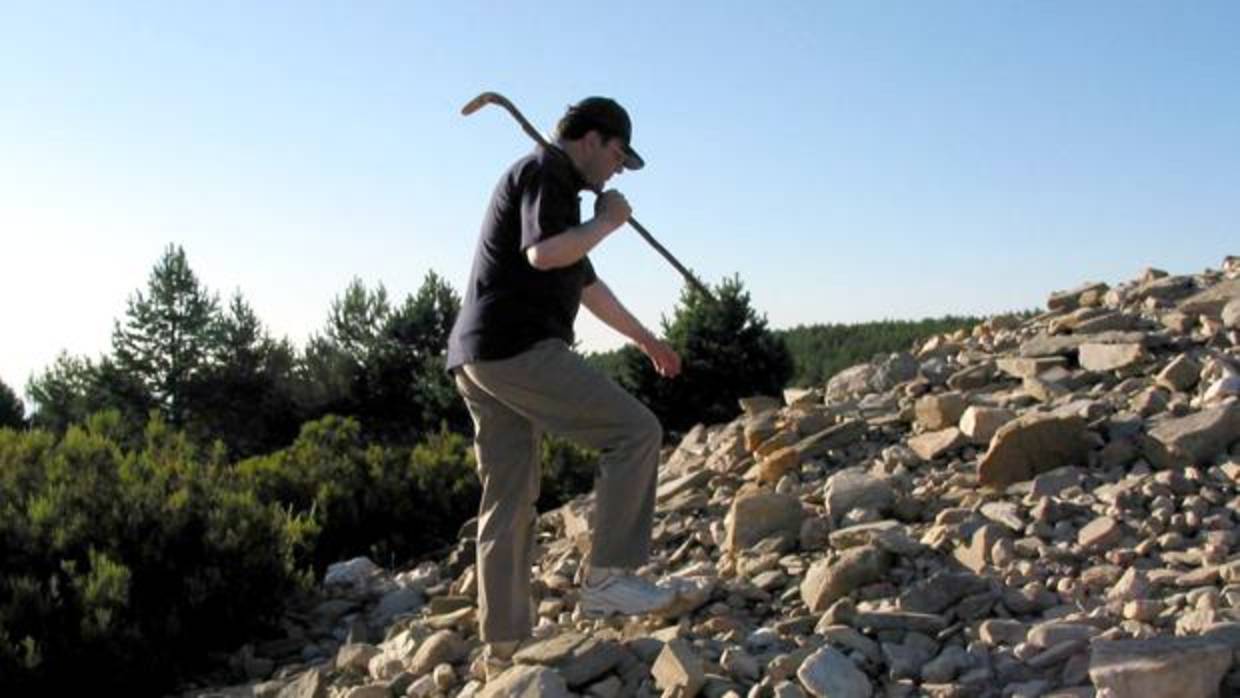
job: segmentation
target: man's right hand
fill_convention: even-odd
[[[598,195],[595,201],[595,216],[606,221],[614,227],[617,228],[624,224],[632,216],[632,210],[623,194],[615,190],[607,190]]]

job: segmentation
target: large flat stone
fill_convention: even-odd
[[[1216,456],[1226,452],[1229,446],[1240,439],[1240,403],[1233,402],[1179,418],[1164,420],[1149,430],[1147,436],[1143,441],[1143,449],[1151,463],[1161,468],[1180,468],[1195,464],[1207,464]]]
[[[1103,344],[1087,343],[1081,345],[1079,349],[1079,360],[1082,367],[1088,370],[1102,372],[1122,369],[1141,364],[1148,360],[1149,355],[1142,344],[1134,343],[1112,344]]]
[[[1179,303],[1178,310],[1183,313],[1201,315],[1220,316],[1223,309],[1229,302],[1240,297],[1240,279],[1232,279],[1223,281],[1185,299]]]
[[[978,471],[980,485],[1001,488],[1030,479],[1039,474],[1067,465],[1087,465],[1091,442],[1084,422],[1081,418],[1039,414],[1032,414],[1009,422],[997,431],[987,452],[980,461]]]
[[[1224,675],[1232,664],[1232,649],[1227,643],[1211,638],[1189,637],[1178,638],[1165,637],[1146,640],[1097,641],[1092,644],[1089,676],[1101,696],[1125,698],[1216,698]]]

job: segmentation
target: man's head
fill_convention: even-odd
[[[631,146],[632,124],[627,112],[615,101],[605,97],[589,97],[569,107],[555,128],[555,137],[566,149],[584,178],[593,185],[601,187],[610,177],[626,168],[632,170],[644,167],[644,161]]]

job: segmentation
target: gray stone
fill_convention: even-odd
[[[821,560],[811,567],[800,586],[801,595],[811,612],[818,613],[824,611],[833,603],[858,588],[882,580],[890,565],[890,555],[874,546],[865,546],[845,551],[836,561]]]
[[[1083,643],[1100,634],[1101,630],[1095,626],[1082,623],[1076,623],[1056,621],[1050,621],[1036,624],[1029,630],[1026,640],[1030,645],[1039,649],[1048,649],[1067,642]]]
[[[1240,298],[1229,301],[1221,311],[1221,318],[1225,327],[1231,329],[1240,329]]]
[[[1228,304],[1236,299],[1240,299],[1240,279],[1229,279],[1216,284],[1178,303],[1178,310],[1183,313],[1191,315],[1205,315],[1215,317],[1220,316],[1223,310]]]
[[[974,406],[970,406],[963,413],[959,422],[959,430],[974,444],[988,444],[1000,427],[1016,418],[1016,413],[1009,409]]]
[[[414,613],[421,609],[425,603],[425,599],[421,591],[413,588],[400,588],[387,593],[381,599],[379,603],[369,616],[373,625],[382,628],[390,624],[397,615]]]
[[[850,623],[853,627],[870,629],[875,631],[890,630],[909,632],[919,632],[929,634],[937,633],[947,627],[947,622],[944,617],[936,614],[890,611],[859,612],[850,619]]]
[[[900,609],[911,612],[937,614],[947,609],[966,596],[982,592],[989,587],[985,579],[969,573],[941,571],[916,583],[904,591],[897,600],[897,604]]]
[[[823,491],[823,496],[827,515],[837,521],[854,508],[869,509],[882,513],[888,511],[894,502],[894,493],[891,487],[886,481],[874,477],[863,471],[850,469],[839,472],[831,476],[827,481]]]
[[[839,423],[802,439],[794,447],[803,459],[815,458],[824,455],[829,451],[847,446],[861,439],[868,427],[864,420],[855,419]]]
[[[1082,305],[1082,299],[1087,296],[1096,302],[1109,290],[1109,286],[1104,283],[1090,282],[1074,289],[1052,293],[1047,302],[1048,309],[1052,311],[1065,312],[1074,310]]]
[[[1216,456],[1227,452],[1228,446],[1240,439],[1240,403],[1232,402],[1183,417],[1162,421],[1148,431],[1148,437],[1143,442],[1143,449],[1149,461],[1160,468],[1180,468],[1196,464],[1207,464]]]
[[[988,619],[980,624],[978,631],[982,642],[992,647],[999,646],[1014,646],[1025,641],[1029,630],[1026,624],[1015,620],[1007,619]]]
[[[479,698],[572,698],[564,680],[558,673],[546,667],[527,665],[515,665],[495,679],[488,682],[479,694]]]
[[[1020,506],[1010,502],[988,502],[983,504],[980,510],[983,516],[992,521],[1004,526],[1014,533],[1018,533],[1024,530],[1026,523],[1021,513],[1022,510]]]
[[[1067,366],[1067,358],[1060,356],[1051,356],[1049,357],[1002,357],[996,360],[996,364],[999,370],[1015,378],[1024,378],[1035,377],[1053,368],[1061,368]]]
[[[1088,370],[1100,372],[1118,370],[1141,364],[1148,360],[1149,354],[1141,344],[1090,344],[1082,344],[1079,349],[1079,360],[1082,367]]]
[[[1101,698],[1165,698],[1172,695],[1178,698],[1216,698],[1224,675],[1232,664],[1233,648],[1222,642],[1208,638],[1178,638],[1164,637],[1147,640],[1094,641],[1092,647],[1089,675]]]
[[[839,372],[832,377],[826,387],[826,393],[829,398],[841,399],[853,395],[869,392],[869,385],[876,369],[873,365],[867,363],[853,366]]]
[[[1194,387],[1200,379],[1201,365],[1191,357],[1181,354],[1171,361],[1163,370],[1159,372],[1156,378],[1157,383],[1166,387],[1173,391],[1184,392]]]
[[[748,549],[763,539],[773,535],[784,534],[794,541],[799,536],[801,524],[804,516],[800,501],[796,496],[775,493],[764,490],[751,490],[738,493],[725,520],[726,532],[724,549],[735,552]]]
[[[920,458],[925,461],[931,461],[945,454],[960,448],[968,444],[970,440],[955,426],[942,430],[919,435],[908,439],[907,445]]]
[[[618,643],[610,641],[590,639],[574,648],[570,657],[560,663],[556,668],[570,688],[579,688],[601,677],[630,656]]]
[[[823,647],[807,657],[798,668],[797,675],[801,683],[809,693],[817,698],[871,698],[873,691],[869,678],[841,653],[829,647]]]

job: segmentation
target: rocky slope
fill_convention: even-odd
[[[576,616],[574,576],[588,548],[589,497],[540,517],[537,638],[517,654],[517,665],[489,684],[479,680],[471,532],[467,526],[452,556],[405,571],[382,570],[363,558],[332,567],[320,598],[287,619],[288,638],[243,648],[232,664],[252,682],[225,689],[199,689],[186,695],[303,697],[474,696],[864,697],[875,696],[1194,698],[1240,695],[1240,260],[1228,257],[1222,269],[1175,277],[1153,270],[1113,289],[1098,283],[1051,295],[1046,313],[1027,320],[996,316],[968,333],[936,337],[912,351],[851,368],[822,388],[743,400],[744,415],[730,424],[696,427],[661,463],[655,558],[645,571],[679,587],[679,604],[660,618],[590,621]]]

